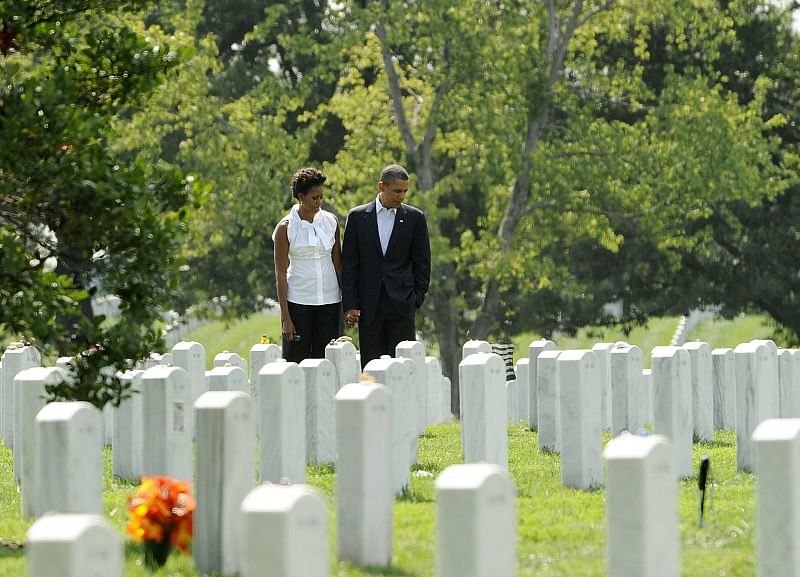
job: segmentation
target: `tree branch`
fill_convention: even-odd
[[[421,146],[421,158],[423,163],[430,163],[432,159],[432,150],[438,129],[438,124],[436,121],[440,107],[448,88],[447,76],[450,68],[450,40],[446,37],[442,50],[442,63],[443,75],[442,79],[436,87],[432,104],[429,112],[427,126]],[[425,190],[433,188],[432,176],[433,170],[431,166],[426,166],[424,173],[431,182],[423,182]]]
[[[577,25],[579,27],[581,26],[591,18],[597,14],[609,8],[613,4],[614,0],[606,0],[602,5],[596,6],[589,10],[579,21]]]
[[[388,0],[383,0],[382,5],[384,9],[381,20],[376,25],[376,34],[380,42],[382,58],[387,75],[391,97],[395,111],[395,116],[408,154],[414,159],[415,163],[419,164],[419,153],[417,144],[414,139],[405,109],[403,105],[399,76],[394,68],[394,64],[388,42],[388,37],[384,20],[388,6]]]

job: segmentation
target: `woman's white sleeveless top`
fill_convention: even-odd
[[[289,213],[280,222],[288,221],[287,234],[289,245],[289,265],[287,273],[288,289],[287,300],[293,303],[307,305],[319,305],[336,303],[341,301],[340,289],[331,256],[335,240],[335,233],[339,222],[332,213],[321,210],[315,216],[313,222],[304,221],[298,214],[298,205],[294,205]],[[275,231],[272,237],[274,242]]]

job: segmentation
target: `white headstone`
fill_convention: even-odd
[[[73,402],[55,402],[45,405],[35,417],[35,435],[36,451],[34,469],[34,515],[38,517],[47,513],[84,513],[103,514],[103,485],[101,412],[88,402],[77,401]]]
[[[514,484],[506,470],[498,465],[480,463],[474,464],[452,465],[444,470],[436,480],[437,502],[437,577],[514,577],[516,573],[516,501]]]
[[[281,349],[277,344],[271,343],[260,343],[252,346],[250,350],[250,380],[254,382],[260,370],[264,365],[277,360],[281,358]]]
[[[754,341],[740,344],[734,350],[736,385],[736,434],[737,466],[739,470],[752,471],[754,464],[752,434],[758,424],[767,419],[777,418],[779,414],[779,396],[777,380],[772,380],[772,352],[765,342]],[[777,361],[777,350],[774,357]]]
[[[104,445],[111,446],[113,442],[114,431],[113,412],[113,407],[109,402],[101,409],[103,428],[103,439]]]
[[[475,340],[471,339],[462,344],[462,360],[468,356],[473,354],[484,353],[492,353],[491,343],[483,340]]]
[[[13,431],[12,437],[18,440],[16,450],[12,451],[14,480],[19,481],[21,477],[22,465],[24,452],[21,445],[23,421],[27,419],[31,434],[29,450],[33,451],[33,423],[36,415],[45,403],[44,399],[46,395],[45,385],[55,385],[67,378],[67,374],[64,370],[51,367],[35,367],[19,371],[12,385],[14,389],[13,397],[15,404]],[[23,388],[26,388],[29,405],[27,409],[22,407]]]
[[[397,357],[395,361],[401,363],[405,366],[407,375],[407,386],[411,396],[409,407],[412,427],[412,439],[409,448],[410,464],[417,464],[419,455],[418,446],[419,427],[418,412],[419,390],[417,386],[417,366],[414,360],[406,357]]]
[[[529,376],[530,360],[528,357],[518,359],[515,370],[517,383],[516,387],[517,399],[516,405],[518,412],[516,420],[521,420],[530,425],[530,374]]]
[[[241,577],[261,577],[265,575],[285,577],[329,577],[327,508],[324,500],[314,488],[306,485],[261,485],[250,492],[242,502],[241,507],[244,519],[242,539],[243,551],[240,573]]]
[[[509,425],[514,425],[517,421],[519,416],[519,412],[517,404],[518,397],[517,392],[517,382],[516,378],[511,380],[507,380],[505,384],[506,388],[506,395],[507,417]]]
[[[172,366],[174,360],[172,354],[168,352],[164,353],[151,352],[149,358],[146,368],[159,365]]]
[[[23,370],[18,373],[15,379],[15,399],[17,403],[16,417],[19,423],[16,429],[17,449],[13,452],[15,477],[21,481],[21,489],[22,511],[23,517],[30,517],[36,514],[34,503],[36,496],[35,481],[36,451],[35,422],[36,416],[45,405],[45,386],[58,384],[68,376],[65,370],[57,367],[36,367]]]
[[[674,453],[668,439],[660,435],[643,436],[624,434],[610,441],[606,448],[607,476],[606,496],[608,533],[607,543],[608,555],[608,576],[677,577],[680,573],[679,550],[678,486]]]
[[[142,474],[144,416],[141,389],[141,381],[144,371],[138,370],[131,370],[119,375],[120,380],[125,383],[130,383],[130,396],[121,402],[119,407],[114,408],[115,418],[114,439],[112,445],[112,474],[115,478],[130,480],[138,480]]]
[[[204,346],[200,343],[192,341],[182,341],[175,344],[172,349],[173,365],[183,368],[188,374],[190,387],[189,404],[192,407],[199,396],[208,390],[205,373],[206,359],[206,352]],[[194,423],[195,411],[190,411],[189,424],[189,432],[193,439],[195,430]]]
[[[15,416],[16,409],[14,397],[14,380],[17,374],[23,370],[40,366],[41,362],[41,357],[39,352],[35,347],[23,345],[19,343],[10,345],[2,355],[2,367],[0,387],[0,431],[3,437],[5,446],[10,449],[14,449],[14,440]]]
[[[442,371],[440,361],[435,357],[425,356],[425,364],[427,389],[426,402],[426,416],[427,424],[436,424],[441,423],[444,419],[443,401],[441,389]],[[449,404],[447,408],[449,414]]]
[[[642,377],[643,363],[642,352],[638,346],[617,346],[608,352],[609,379],[611,394],[612,435],[617,435],[623,431],[630,431],[635,432],[643,429],[645,424],[646,402]]]
[[[410,389],[408,369],[403,361],[386,357],[369,361],[363,370],[378,383],[383,384],[392,394],[391,432],[392,450],[392,483],[391,487],[395,494],[400,494],[410,483],[411,454],[417,450],[416,419],[414,415],[415,405]]]
[[[70,369],[73,360],[73,356],[65,356],[61,357],[58,357],[54,366],[66,369]]]
[[[222,367],[229,364],[233,366],[238,366],[248,375],[248,365],[246,360],[241,357],[238,353],[232,352],[226,350],[214,356],[213,363],[213,367]]]
[[[453,418],[452,405],[452,383],[449,377],[445,376],[442,376],[441,385],[441,389],[440,389],[442,397],[443,420],[448,421]]]
[[[190,389],[189,376],[181,367],[160,365],[147,369],[141,377],[142,409],[144,416],[142,474],[149,476],[165,476],[184,481],[190,481],[192,477],[192,441],[188,429],[192,408],[189,403]]]
[[[562,351],[554,350],[544,350],[538,355],[536,381],[538,390],[536,395],[538,402],[537,412],[538,432],[538,446],[540,450],[558,453],[560,449],[560,422],[558,358]]]
[[[645,423],[652,425],[653,421],[653,394],[652,373],[652,369],[642,369],[642,379],[645,401]]]
[[[486,353],[491,353],[492,351],[491,344],[487,341],[470,339],[462,345],[462,360],[473,354]],[[460,381],[459,384],[459,411],[460,409],[459,419],[463,420],[463,387]],[[463,434],[462,436],[462,455],[463,453]]]
[[[592,350],[596,353],[599,369],[599,374],[601,381],[601,423],[603,430],[611,430],[612,426],[612,399],[610,365],[610,351],[616,348],[616,343],[596,343],[592,346]]]
[[[240,391],[249,394],[249,386],[246,373],[238,366],[228,365],[229,366],[215,367],[207,373],[208,391]]]
[[[561,479],[564,486],[579,489],[587,489],[602,484],[602,438],[600,402],[601,396],[599,370],[595,353],[590,350],[572,350],[562,352],[558,359],[559,371],[561,434]]]
[[[106,403],[101,410],[101,419],[103,439],[103,444],[106,446],[111,446],[113,442],[113,433],[114,429],[113,416],[113,407],[111,403]],[[107,366],[100,369],[100,376],[107,381],[115,377],[117,372],[112,366]]]
[[[688,342],[683,344],[683,348],[689,352],[690,359],[692,391],[693,436],[696,441],[713,441],[714,426],[713,421],[713,365],[710,346],[704,342]]]
[[[260,442],[260,482],[278,483],[287,481],[297,484],[304,483],[306,478],[306,418],[305,383],[303,371],[295,362],[277,361],[263,366],[259,372],[257,382],[259,390],[258,394],[259,404],[258,435]]]
[[[538,356],[542,351],[555,349],[555,343],[546,339],[533,340],[529,345],[529,364],[528,368],[529,384],[529,424],[532,430],[538,430],[538,400],[537,398],[538,390],[536,381],[538,373]]]
[[[305,380],[306,428],[306,458],[310,463],[319,464],[333,464],[335,460],[335,433],[336,429],[335,418],[335,396],[337,389],[337,377],[334,365],[328,359],[304,359],[299,365],[303,371]]]
[[[800,350],[792,349],[778,349],[779,379],[779,400],[780,412],[779,416],[782,418],[800,418]]]
[[[338,339],[326,346],[325,353],[325,358],[331,361],[334,365],[337,375],[337,390],[349,383],[357,383],[360,379],[361,369],[360,360],[357,356],[355,346],[348,340]]]
[[[415,391],[417,424],[417,434],[421,435],[425,433],[425,427],[427,423],[427,377],[425,349],[424,345],[418,341],[402,341],[396,345],[395,357],[400,358],[406,358],[410,359],[414,362],[415,370],[415,377],[412,382],[413,387]]]
[[[774,384],[777,388],[778,378],[778,369],[777,354],[778,348],[776,343],[770,339],[755,339],[750,342],[756,344],[761,344],[767,347],[768,351],[768,360],[767,365],[768,369],[767,376],[767,381]]]
[[[653,428],[655,433],[663,435],[670,439],[675,452],[678,476],[688,478],[693,476],[692,461],[693,433],[692,423],[691,376],[689,353],[685,349],[672,346],[658,346],[652,349],[652,374],[654,415]]]
[[[255,428],[253,399],[243,391],[209,391],[200,396],[195,404],[197,431],[197,471],[195,489],[197,507],[194,514],[193,544],[192,549],[197,571],[204,573],[218,572],[224,575],[238,573],[244,549],[243,518],[241,502],[255,486]]]
[[[336,396],[337,420],[337,449],[336,482],[338,559],[363,565],[388,566],[391,561],[393,493],[392,484],[392,393],[383,385],[371,383],[353,383],[342,387]]]
[[[250,366],[249,383],[250,385],[249,392],[254,401],[255,406],[259,407],[257,379],[259,371],[264,365],[275,361],[281,358],[281,348],[277,345],[273,343],[259,343],[251,347],[250,352]],[[259,416],[259,411],[256,409],[256,425],[258,428]]]
[[[756,558],[759,577],[795,577],[800,575],[800,548],[796,545],[800,539],[800,419],[767,419],[759,424],[753,434],[756,456]]]
[[[477,353],[465,357],[459,365],[459,378],[462,395],[461,402],[463,416],[461,429],[462,435],[463,458],[466,463],[475,463],[483,461],[508,468],[508,445],[505,379],[505,363],[499,355],[492,353]]]
[[[736,415],[735,411],[736,389],[734,351],[729,348],[720,348],[712,350],[712,364],[714,423],[715,429],[734,429]]]
[[[118,533],[101,515],[87,514],[56,514],[43,517],[35,522],[28,530],[25,547],[29,577],[119,577],[123,576],[124,556],[124,547]]]

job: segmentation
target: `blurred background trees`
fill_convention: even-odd
[[[146,288],[131,283],[123,301],[180,309],[221,296],[225,314],[242,316],[275,295],[271,231],[291,204],[291,173],[308,164],[321,168],[327,175],[328,208],[342,218],[349,208],[374,198],[380,169],[390,161],[405,164],[413,175],[408,201],[429,213],[434,261],[431,298],[427,299],[419,328],[438,347],[446,373],[455,376],[461,343],[466,337],[500,340],[527,330],[572,333],[582,326],[618,323],[639,326],[650,317],[716,304],[725,316],[745,309],[769,313],[788,342],[800,342],[797,200],[799,68],[797,33],[791,30],[791,11],[761,0],[487,2],[478,1],[161,0],[94,4],[84,14],[102,34],[76,28],[61,42],[42,27],[39,36],[14,36],[15,48],[3,60],[3,202],[20,187],[7,177],[26,171],[72,192],[85,208],[120,198],[139,227],[93,220],[82,229],[104,229],[82,249],[84,267],[106,267],[81,273],[120,295],[115,258],[131,267],[128,244],[158,261]],[[59,97],[65,104],[116,86],[115,96],[91,100],[92,130],[72,130],[67,138],[53,128],[78,113],[52,115],[47,132],[27,127],[43,121],[32,101],[13,96],[28,77],[25,94],[33,94],[38,78],[63,87],[64,65],[107,70],[103,86],[82,85]],[[92,135],[96,155],[65,171],[63,160],[89,147],[71,135]],[[32,322],[33,299],[49,303],[50,295],[27,291],[13,316]],[[94,62],[128,62],[138,81],[108,82],[112,66]],[[77,303],[90,287],[66,274],[55,292],[80,291],[71,297]],[[7,326],[44,339],[65,334],[61,327]],[[34,164],[34,149],[26,133],[52,154],[46,171]],[[50,226],[63,246],[77,243],[41,214],[30,221]],[[19,267],[30,261],[30,247],[14,239]],[[8,235],[18,234],[22,223],[4,219]],[[56,198],[42,197],[40,207],[62,206]]]

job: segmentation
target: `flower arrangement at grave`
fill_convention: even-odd
[[[142,477],[141,484],[134,495],[129,498],[129,509],[130,517],[126,532],[134,539],[145,543],[145,560],[151,567],[156,568],[164,564],[172,548],[175,547],[183,553],[188,554],[193,532],[193,512],[196,506],[191,494],[188,483],[167,477],[152,476],[154,477]]]

